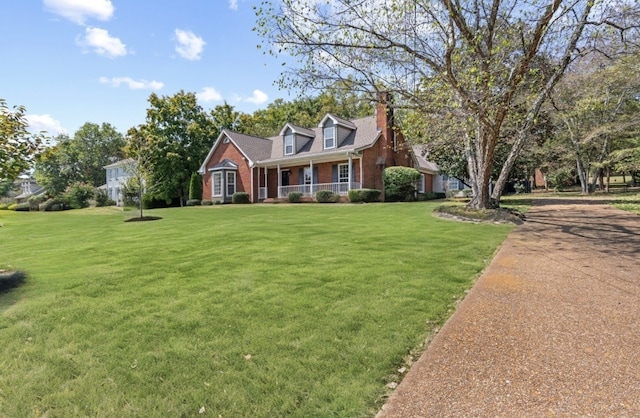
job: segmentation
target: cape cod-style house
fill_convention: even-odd
[[[420,186],[422,192],[439,191],[434,189],[434,178],[439,178],[437,166],[415,155],[399,130],[394,127],[393,113],[387,105],[391,97],[384,94],[376,108],[376,115],[354,120],[346,120],[328,113],[315,128],[310,129],[287,123],[276,137],[264,138],[251,136],[227,130],[222,131],[199,169],[203,179],[203,200],[230,202],[234,192],[247,192],[252,203],[287,198],[290,192],[301,192],[304,196],[313,197],[318,190],[329,190],[336,194],[347,195],[349,190],[365,188],[383,190],[382,176],[384,168],[392,166],[406,166],[418,168],[422,174]]]

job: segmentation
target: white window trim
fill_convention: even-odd
[[[418,188],[418,192],[421,193],[425,193],[426,185],[426,178],[425,174],[422,173],[420,177]]]
[[[350,179],[348,178],[349,176],[349,164],[347,163],[341,163],[343,164],[338,164],[338,183],[349,183]],[[347,177],[342,177],[341,174],[341,167],[346,167],[346,169]]]
[[[336,136],[336,128],[337,127],[333,126],[331,127],[323,128],[323,141],[324,149],[332,149],[336,148],[336,144],[337,140]],[[327,146],[327,139],[329,139],[330,138],[334,141],[332,146]],[[326,134],[327,130],[331,130],[332,135],[331,137],[327,136]]]
[[[216,171],[212,173],[212,196],[215,197],[222,197],[223,195],[223,181],[222,172],[218,171]],[[220,193],[216,195],[216,177],[218,177],[220,186]]]
[[[284,155],[293,155],[294,153],[294,142],[295,144],[294,134],[292,133],[290,134],[286,134],[284,137],[284,142],[283,140],[284,148]],[[287,139],[290,138],[291,142],[290,147],[291,145],[291,152],[287,152],[287,147],[288,147],[287,143]]]
[[[234,171],[227,171],[226,174],[225,190],[227,194],[228,197],[231,197],[236,191],[236,172]],[[230,186],[233,185],[233,190],[230,194],[229,192],[229,186]],[[230,183],[229,179],[230,179],[229,175],[232,175],[233,180]]]
[[[311,185],[313,182],[313,173],[310,167],[304,167],[303,174],[303,184],[306,185]],[[309,173],[309,175],[307,178],[307,173]],[[308,179],[308,183],[307,181]]]

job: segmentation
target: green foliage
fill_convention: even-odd
[[[143,209],[168,208],[166,207],[174,206],[173,201],[159,198],[146,192],[143,196]]]
[[[303,193],[299,192],[290,192],[288,195],[288,201],[291,203],[296,203],[300,202],[302,197],[303,197]]]
[[[426,192],[424,193],[419,193],[418,196],[418,200],[421,201],[425,201],[439,199],[444,197],[444,193],[441,198],[436,192]]]
[[[15,192],[19,190],[18,186],[14,182],[13,180],[7,179],[0,179],[0,198],[8,196],[10,192]]]
[[[36,134],[32,134],[27,130],[28,124],[25,107],[21,106],[10,108],[4,99],[0,98],[0,180],[13,180],[30,168],[35,156],[42,149],[44,136]]]
[[[197,199],[190,199],[186,201],[186,206],[199,206],[202,204],[201,200]]]
[[[369,202],[378,202],[380,199],[381,191],[376,189],[353,189],[348,192],[349,199],[352,203]]]
[[[550,186],[554,188],[557,191],[562,191],[571,186],[575,184],[575,177],[570,170],[559,170],[554,172],[547,175],[547,180]]]
[[[414,168],[398,166],[386,168],[383,173],[383,180],[385,191],[385,200],[390,201],[404,201],[413,200],[416,189],[416,185],[420,178],[420,172]]]
[[[24,203],[20,203],[14,204],[9,206],[8,210],[21,211],[31,211],[32,209],[32,205],[28,202],[22,202]]]
[[[0,210],[8,210],[8,209],[11,204],[9,203],[1,203],[0,206]]]
[[[189,199],[194,200],[202,200],[202,180],[201,176],[197,172],[193,172],[190,179],[189,194]]]
[[[51,198],[40,204],[38,210],[41,211],[61,211],[65,209],[65,204],[63,200],[61,199],[57,199]]]
[[[13,203],[8,205],[7,210],[15,211],[18,204],[17,203]]]
[[[99,207],[112,206],[116,204],[116,202],[115,202],[109,198],[106,192],[102,190],[96,190],[94,197],[96,206]]]
[[[64,200],[68,203],[71,208],[76,209],[84,208],[89,206],[91,200],[95,194],[95,190],[93,186],[85,183],[72,183],[66,190],[63,196]]]
[[[246,204],[250,203],[250,197],[248,193],[244,192],[237,192],[232,195],[232,203],[237,204]]]
[[[316,201],[319,203],[335,203],[338,199],[339,201],[340,196],[335,194],[329,190],[321,190],[317,192],[316,193]]]
[[[213,205],[213,202],[210,200],[203,200],[201,203],[202,206],[209,206]]]

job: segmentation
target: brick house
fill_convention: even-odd
[[[366,188],[383,190],[382,175],[384,168],[391,166],[406,166],[418,168],[423,175],[420,185],[423,192],[433,191],[434,178],[439,177],[436,165],[417,158],[399,130],[394,128],[392,111],[387,105],[390,97],[386,94],[376,108],[376,115],[354,120],[346,120],[328,113],[316,128],[309,129],[287,123],[278,135],[270,138],[260,138],[226,130],[222,131],[199,169],[203,179],[203,200],[229,202],[234,192],[247,192],[252,202],[287,198],[290,192],[301,192],[304,196],[313,197],[318,190],[330,190],[337,194],[346,195],[350,189]]]

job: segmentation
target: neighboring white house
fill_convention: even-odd
[[[123,202],[123,195],[122,191],[125,183],[134,175],[131,172],[132,167],[136,162],[132,159],[124,159],[103,167],[106,171],[106,191],[108,196],[111,200],[115,201],[118,206],[122,206]]]

